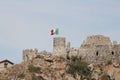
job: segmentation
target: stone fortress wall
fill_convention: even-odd
[[[65,57],[67,56],[71,58],[72,56],[76,56],[81,59],[86,60],[86,61],[92,63],[90,62],[97,63],[105,63],[110,60],[114,62],[115,61],[120,61],[120,44],[119,44],[116,42],[111,42],[110,38],[102,35],[91,35],[93,36],[89,36],[85,39],[80,47],[81,48],[75,49],[76,48],[71,48],[70,42],[69,41],[66,45],[66,39],[63,37],[55,37],[53,40],[53,50],[52,54],[55,55],[59,56],[61,55]],[[25,49],[27,50],[23,50],[23,60],[25,61],[29,60],[33,58],[40,53],[41,53],[40,51],[39,53],[37,49],[33,50],[29,49],[31,50]]]

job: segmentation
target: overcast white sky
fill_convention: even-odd
[[[112,42],[114,40],[120,42],[120,0],[1,0],[0,3],[0,60],[7,59],[8,59],[16,63],[18,63],[22,61],[22,50],[25,49],[33,48],[37,48],[40,50],[38,51],[46,50],[52,52],[52,38],[56,36],[50,36],[50,30],[53,28],[59,28],[60,32],[61,33],[57,36],[66,37],[67,41],[70,41],[72,46],[78,48],[86,37],[89,35],[98,34],[103,34],[103,35],[111,37]]]

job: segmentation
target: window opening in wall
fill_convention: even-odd
[[[111,52],[113,56],[114,54],[113,50],[112,52]]]
[[[98,56],[98,50],[96,53],[96,56]]]
[[[26,54],[27,62],[29,59],[28,54],[27,56]]]

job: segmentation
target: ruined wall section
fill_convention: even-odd
[[[67,56],[68,54],[70,58],[73,56],[77,56],[78,54],[78,49],[74,48],[70,48],[69,53],[67,51]]]
[[[23,50],[23,61],[26,62],[33,59],[35,56],[36,58],[36,56],[38,53],[38,49],[27,49]]]
[[[106,63],[104,62],[110,60],[108,59],[113,59],[113,56],[115,59],[116,55],[115,57],[116,54],[112,52],[113,48],[113,46],[111,42],[110,38],[102,35],[95,35],[91,36],[88,36],[87,38],[80,47],[79,50],[79,54],[78,55],[83,59],[89,62],[100,63]],[[115,49],[114,49],[115,51],[117,50]]]
[[[113,61],[120,62],[120,44],[116,44],[112,43],[112,45],[110,55],[112,55],[112,57]]]
[[[93,46],[97,46],[99,49],[99,47],[103,47],[103,45],[106,46],[111,45],[111,41],[109,37],[106,37],[102,35],[91,35],[93,36],[88,36],[86,40],[85,39],[81,47],[84,47],[82,48],[86,47],[90,48],[88,47],[93,48],[95,47]]]

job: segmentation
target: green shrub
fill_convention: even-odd
[[[31,72],[38,72],[42,69],[40,67],[36,67],[32,65],[28,65],[28,70]]]
[[[26,74],[22,73],[18,75],[18,78],[24,78],[26,76],[24,75]]]
[[[87,68],[88,64],[85,62],[80,61],[78,62],[72,62],[68,63],[68,67],[69,66],[66,72],[70,74],[76,74],[74,73],[83,74],[85,76],[87,76],[91,74],[91,73],[88,67]]]

